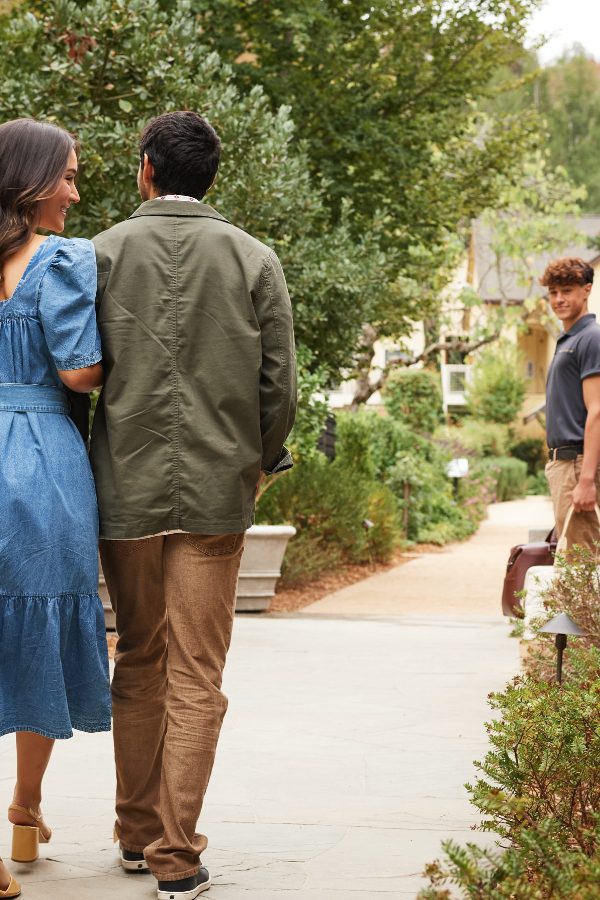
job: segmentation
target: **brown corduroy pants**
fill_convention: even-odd
[[[569,508],[572,504],[572,494],[579,480],[584,455],[580,455],[574,460],[562,460],[550,461],[546,464],[545,471],[549,485],[553,503],[557,535],[561,536]],[[573,514],[567,536],[569,550],[576,544],[591,549],[595,549],[595,543],[600,542],[600,530],[598,520],[595,512],[581,512]],[[600,506],[600,467],[596,472],[596,492],[597,502]]]
[[[117,782],[115,834],[125,849],[144,853],[152,873],[159,879],[174,880],[196,874],[207,839],[196,830],[228,701],[221,690],[222,674],[231,638],[238,572],[245,534],[212,535],[170,534],[137,540],[103,540],[100,547],[103,570],[116,617],[117,641],[112,689],[113,726]]]

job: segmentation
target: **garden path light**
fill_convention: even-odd
[[[557,682],[562,684],[562,666],[563,652],[567,645],[567,635],[582,636],[584,633],[574,621],[564,612],[552,618],[547,624],[539,629],[542,632],[556,635],[555,642],[557,649]]]

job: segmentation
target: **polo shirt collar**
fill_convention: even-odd
[[[131,214],[129,218],[133,218],[150,215],[159,216],[192,217],[206,217],[216,219],[222,221],[227,221],[227,219],[206,203],[189,201],[152,199],[144,202]]]
[[[584,329],[589,325],[596,321],[596,314],[588,313],[577,320],[574,324],[568,331],[564,332],[558,337],[557,342],[558,342],[567,337],[575,335]]]

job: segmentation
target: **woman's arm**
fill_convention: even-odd
[[[80,369],[66,370],[59,370],[58,374],[61,380],[67,387],[76,392],[81,393],[86,393],[102,386],[103,384],[103,368],[100,362],[90,366]]]

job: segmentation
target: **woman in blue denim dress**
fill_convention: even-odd
[[[85,445],[70,416],[65,386],[84,393],[102,384],[101,351],[95,316],[96,267],[92,242],[60,237],[69,207],[80,200],[75,184],[78,147],[70,135],[53,125],[22,119],[0,125],[0,735],[16,732],[17,776],[8,818],[13,825],[12,859],[29,863],[38,857],[38,842],[47,842],[52,834],[40,812],[42,779],[56,738],[69,738],[75,729],[92,732],[110,730],[110,704],[107,649],[102,606],[98,594],[98,519],[94,486]],[[0,861],[0,897],[17,897],[21,888]],[[38,227],[53,232],[48,238],[37,234]]]

